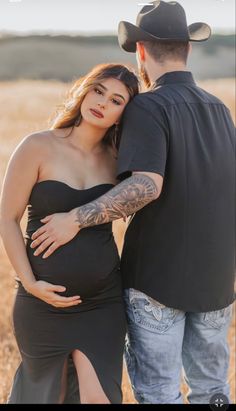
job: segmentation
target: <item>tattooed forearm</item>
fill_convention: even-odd
[[[107,223],[120,218],[123,218],[132,214],[139,210],[158,197],[158,189],[153,179],[146,175],[139,174],[135,174],[116,186],[107,193],[94,201],[76,209],[76,221],[81,229],[87,227]]]

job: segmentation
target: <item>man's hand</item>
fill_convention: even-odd
[[[79,231],[79,226],[76,222],[74,217],[73,210],[67,213],[57,213],[46,217],[40,221],[44,223],[44,225],[34,232],[31,238],[34,240],[31,244],[31,248],[36,248],[34,255],[38,255],[42,253],[46,249],[48,250],[43,254],[42,258],[46,258],[50,256],[56,249],[72,240]]]
[[[66,287],[62,286],[55,285],[44,281],[38,280],[40,281],[35,281],[31,286],[26,289],[29,293],[40,299],[48,304],[49,304],[55,307],[60,308],[68,307],[77,305],[82,302],[79,296],[67,297],[63,297],[57,294],[59,292],[64,292],[66,289]]]
[[[124,218],[138,211],[151,202],[157,199],[161,192],[163,181],[163,177],[157,173],[141,172],[134,172],[132,176],[126,179],[97,199],[91,202],[74,209],[67,213],[59,213],[48,216],[40,221],[46,224],[36,231],[32,236],[33,241],[31,245],[32,248],[38,247],[35,256],[41,253],[48,247],[47,251],[43,256],[43,258],[50,256],[57,248],[73,239],[76,234],[83,228],[89,227],[110,222],[117,219]]]

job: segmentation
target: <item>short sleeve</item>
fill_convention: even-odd
[[[122,180],[130,176],[134,171],[153,172],[161,175],[164,177],[167,154],[168,138],[168,129],[165,120],[162,107],[158,108],[158,105],[155,105],[155,115],[148,109],[148,105],[145,105],[145,100],[140,102],[141,98],[138,102],[134,100],[128,104],[123,117],[123,122],[121,138],[118,156],[118,162],[117,179]]]

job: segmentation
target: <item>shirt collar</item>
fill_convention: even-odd
[[[188,71],[174,71],[172,72],[168,72],[163,75],[156,80],[153,85],[153,88],[155,88],[162,85],[171,84],[182,83],[195,84],[195,82],[192,73]]]

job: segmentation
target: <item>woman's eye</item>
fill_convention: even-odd
[[[94,91],[98,94],[102,94],[102,91],[97,88],[95,88]]]
[[[114,99],[111,100],[115,103],[113,104],[120,105],[121,104],[118,100]]]

